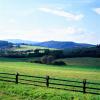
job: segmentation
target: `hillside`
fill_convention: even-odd
[[[10,48],[14,45],[13,44],[8,42],[9,41],[4,41],[0,40],[0,47],[1,49],[6,48]]]
[[[58,78],[70,80],[81,81],[84,79],[87,79],[87,81],[94,82],[100,83],[100,68],[98,67],[94,68],[96,67],[82,66],[69,66],[69,65],[61,67],[57,66],[48,65],[42,64],[38,64],[27,62],[26,63],[24,59],[20,59],[4,58],[0,58],[0,72],[9,73],[15,73],[19,72],[20,75],[24,74],[25,75],[40,76],[44,76],[48,75],[52,78]],[[32,85],[28,86],[30,85],[19,84],[4,82],[1,81],[0,84],[0,100],[94,100],[100,100],[100,96],[99,95],[85,94],[76,92],[66,91],[54,89],[52,89],[44,87],[40,87]],[[33,76],[32,78],[24,78],[29,80],[32,79],[34,82],[34,80]],[[78,84],[72,83],[77,86],[81,83]],[[14,79],[15,81],[15,77],[11,77]],[[23,77],[20,77],[20,79],[23,79]],[[68,84],[68,82],[65,83]],[[71,98],[74,97],[74,99]],[[95,87],[97,88],[96,85]],[[88,59],[90,59],[89,57]],[[9,75],[8,77],[10,77]],[[39,81],[41,81],[40,79]],[[22,80],[21,82],[23,82]],[[58,82],[57,80],[56,82]],[[52,86],[51,84],[50,86]],[[67,86],[66,88],[68,88]],[[98,59],[99,61],[99,58]]]
[[[31,45],[36,46],[46,47],[49,48],[62,49],[71,48],[84,47],[90,47],[95,45],[83,43],[78,43],[70,41],[63,41],[65,42],[61,41],[51,41],[37,42],[25,40],[15,39],[9,39],[6,41],[16,44],[22,44],[22,43]]]
[[[54,50],[56,49],[44,47],[38,46],[25,45],[20,45],[20,47],[18,48],[12,48],[12,50],[17,51],[22,51],[29,50],[42,49],[47,49]]]
[[[82,43],[69,42],[67,41],[68,42],[55,41],[45,41],[47,42],[43,42],[35,44],[35,45],[40,46],[52,48],[60,49],[71,48],[84,47],[90,47],[95,45]]]
[[[25,44],[32,44],[30,45],[34,44],[38,43],[38,42],[26,40],[16,39],[7,39],[6,41],[16,44],[20,44],[24,43]]]

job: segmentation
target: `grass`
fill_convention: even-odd
[[[20,100],[22,99],[18,97],[20,96],[9,95],[3,92],[4,93],[0,92],[0,100]]]
[[[34,49],[32,50],[39,49],[46,49],[55,50],[52,48],[50,48],[38,46],[33,46],[25,45],[21,45],[20,48],[13,48],[14,51],[20,51],[29,50]]]
[[[74,80],[72,79],[80,80],[87,79],[88,81],[92,81],[96,82],[95,81],[99,82],[100,80],[100,75],[99,71],[100,73],[99,67],[92,67],[94,66],[90,67],[91,66],[87,67],[89,66],[82,67],[84,66],[61,66],[63,67],[49,65],[39,64],[28,63],[30,62],[24,62],[24,60],[26,61],[26,59],[20,59],[5,58],[1,58],[0,61],[0,72],[7,72],[14,73],[19,72],[21,74],[35,75],[40,76],[44,76],[49,75],[51,77],[71,79]]]
[[[60,66],[62,67],[50,65],[41,64],[37,64],[28,62],[24,62],[24,60],[17,59],[7,58],[1,58],[0,61],[0,72],[7,72],[14,73],[18,72],[22,74],[36,75],[43,76],[50,75],[52,77],[68,78],[84,79],[93,80],[100,80],[100,72],[99,74],[100,70],[99,67],[91,66],[93,67],[84,66],[86,67],[82,66]]]
[[[54,89],[44,88],[32,86],[20,85],[19,83],[19,85],[8,83],[0,83],[0,88],[2,92],[2,93],[0,92],[2,96],[1,95],[0,100],[100,100],[100,96],[99,96],[88,94],[83,95],[82,93],[71,92],[60,90],[58,91]]]
[[[28,59],[22,59],[4,58],[0,58],[0,72],[5,72],[14,73],[19,72],[21,74],[33,75],[44,76],[49,75],[51,77],[67,79],[76,80],[78,79],[79,80],[87,79],[89,81],[96,82],[100,82],[100,66],[94,66],[96,65],[90,66],[91,65],[86,66],[77,64],[77,65],[74,66],[74,65],[62,66],[55,66],[51,65],[37,64],[28,62],[24,62]],[[5,83],[1,82],[0,85],[0,100],[100,100],[100,96],[92,95],[88,94],[84,95],[82,93],[78,93],[65,91],[53,89],[37,87],[33,86],[21,85],[20,84],[18,85],[11,83]],[[86,59],[90,59],[94,60],[91,58],[83,58]],[[98,62],[99,58],[96,58]],[[78,57],[77,59],[79,59]],[[76,58],[75,59],[76,61]],[[75,99],[72,99],[73,98]]]
[[[89,66],[87,67],[91,66],[89,67],[94,66],[100,66],[100,58],[95,58],[87,57],[83,57],[82,59],[82,56],[80,60],[80,57],[76,57],[78,58],[70,58],[60,59],[62,60],[68,64],[69,65],[74,65],[85,66]],[[100,68],[100,67],[99,67],[99,68]]]

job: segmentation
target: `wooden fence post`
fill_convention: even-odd
[[[86,93],[86,79],[84,79],[83,82],[83,93]]]
[[[18,79],[19,73],[17,73],[16,76],[16,84],[18,84]]]
[[[49,81],[50,77],[48,76],[46,76],[46,86],[49,87]]]

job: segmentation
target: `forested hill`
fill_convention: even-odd
[[[77,48],[69,49],[65,49],[64,52],[67,58],[68,57],[100,57],[100,45],[97,45],[97,46],[85,48]]]
[[[0,49],[5,48],[10,48],[14,45],[13,44],[7,41],[4,41],[0,40]]]
[[[7,39],[4,41],[12,42],[10,43],[17,44],[25,44],[32,45],[38,43],[38,42],[26,40],[16,39]]]
[[[55,41],[46,41],[48,42],[43,42],[35,44],[35,45],[40,46],[51,48],[62,49],[71,48],[84,47],[90,47],[95,45],[82,43],[69,42],[67,41],[68,42]]]
[[[11,39],[9,39],[6,41],[16,44],[23,44],[21,43],[35,46],[47,47],[48,48],[62,49],[71,48],[84,47],[90,47],[95,45],[84,43],[78,43],[70,41],[63,41],[65,42],[61,41],[50,41],[38,42],[34,41],[36,42],[27,40]]]

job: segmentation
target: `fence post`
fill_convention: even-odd
[[[83,93],[86,93],[86,79],[84,79],[83,82]]]
[[[16,84],[18,84],[18,79],[19,73],[17,73],[16,76]]]
[[[46,86],[49,87],[49,81],[50,77],[48,76],[46,76]]]

